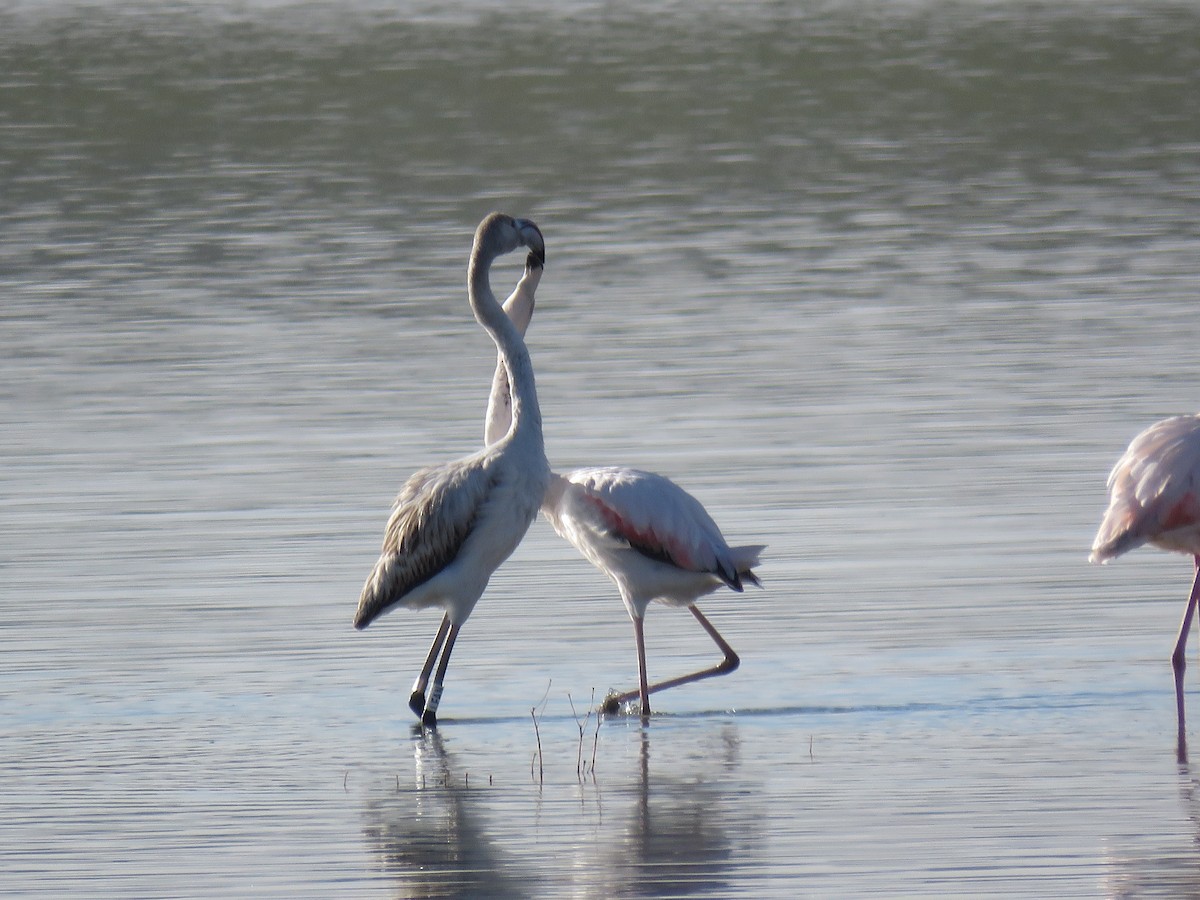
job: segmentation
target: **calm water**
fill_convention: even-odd
[[[1197,286],[1200,276],[1200,6],[1187,2],[466,3],[195,3],[0,2],[0,888],[6,896],[154,897],[1075,896],[1200,896],[1200,767],[1177,760],[1169,651],[1190,578],[1185,559],[1144,550],[1104,570],[1085,565],[1110,465],[1135,431],[1166,413],[1197,410]],[[762,591],[715,595],[702,605],[744,658],[737,674],[662,695],[651,723],[587,715],[595,696],[634,683],[632,631],[615,591],[539,521],[481,601],[455,652],[437,736],[415,734],[404,702],[438,617],[401,611],[359,635],[349,622],[396,489],[413,469],[477,447],[495,352],[466,310],[464,267],[474,225],[492,207],[537,219],[550,255],[530,340],[554,465],[629,463],[669,474],[703,500],[731,540],[769,544]],[[689,616],[657,607],[646,621],[652,677],[715,662],[714,649]],[[495,282],[513,283],[521,260],[510,259]]]

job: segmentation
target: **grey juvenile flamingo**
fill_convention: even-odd
[[[473,314],[495,342],[512,390],[511,424],[487,447],[459,460],[418,470],[401,488],[386,527],[381,554],[363,588],[353,626],[362,630],[382,614],[399,607],[416,608],[438,606],[444,609],[444,617],[411,693],[409,704],[425,725],[435,726],[448,662],[459,632],[488,584],[490,576],[514,551],[536,514],[550,480],[532,364],[522,336],[505,314],[490,287],[489,272],[493,260],[524,245],[540,263],[545,260],[543,235],[533,222],[494,212],[483,220],[476,232],[468,269],[468,292]],[[438,667],[427,697],[426,690],[436,661]]]

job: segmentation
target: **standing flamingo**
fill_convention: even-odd
[[[664,476],[626,467],[595,467],[575,470],[564,476],[553,472],[540,508],[555,530],[616,584],[633,623],[638,661],[639,688],[605,698],[604,711],[615,712],[621,704],[638,696],[643,717],[650,714],[649,693],[735,671],[739,657],[694,602],[724,585],[740,593],[744,582],[761,585],[753,570],[765,545],[730,547],[701,502]],[[710,668],[650,685],[647,678],[643,621],[649,603],[656,600],[666,605],[687,608],[723,652],[725,659]],[[529,255],[523,279],[503,307],[523,336],[531,320],[542,266],[534,254]],[[489,399],[484,443],[491,443],[507,429],[510,413],[505,368],[498,363]]]
[[[435,726],[447,666],[457,635],[484,591],[492,573],[509,557],[528,529],[549,484],[550,472],[544,449],[542,427],[531,360],[521,335],[503,311],[490,288],[489,271],[494,259],[521,246],[529,247],[540,264],[545,258],[543,235],[533,222],[493,212],[476,230],[468,271],[469,300],[476,319],[492,337],[512,388],[511,426],[484,449],[459,460],[418,470],[403,486],[395,502],[385,532],[381,554],[364,586],[353,623],[360,630],[384,613],[398,607],[417,608],[441,606],[444,616],[413,690],[408,704],[426,726]],[[440,652],[440,661],[427,699],[425,691]]]
[[[1108,478],[1109,504],[1092,547],[1090,561],[1102,563],[1149,542],[1162,549],[1190,554],[1193,558],[1195,577],[1172,656],[1175,684],[1179,732],[1182,743],[1184,732],[1183,676],[1186,667],[1185,646],[1200,595],[1200,415],[1181,415],[1159,421],[1137,435],[1115,465]]]

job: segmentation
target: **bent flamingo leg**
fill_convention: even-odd
[[[1192,622],[1200,596],[1200,554],[1194,558],[1196,570],[1195,579],[1183,617],[1172,657],[1172,665],[1174,670],[1178,725],[1181,739],[1184,733],[1185,719],[1183,680],[1186,665],[1186,645]]]
[[[409,700],[409,707],[418,717],[422,716],[426,706],[425,692],[436,660],[450,626],[449,616],[444,615],[421,670],[414,684]]]
[[[687,607],[724,654],[724,659],[716,665],[693,673],[673,678],[647,686],[645,676],[644,647],[640,639],[639,620],[635,620],[635,636],[639,636],[639,673],[641,682],[638,689],[606,698],[603,708],[603,712],[612,713],[617,711],[622,703],[640,696],[643,708],[642,715],[648,715],[648,694],[735,671],[741,665],[739,656],[695,605]]]

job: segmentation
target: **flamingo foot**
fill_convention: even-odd
[[[643,708],[638,699],[637,692],[633,692],[633,697],[614,693],[607,696],[600,706],[600,712],[607,715],[641,716],[646,718],[651,714],[647,708],[643,714]]]
[[[421,717],[425,708],[425,695],[423,691],[413,691],[408,702],[409,707],[416,716]]]
[[[434,684],[427,701],[425,702],[423,712],[420,714],[422,725],[435,730],[437,723],[437,718],[436,711],[439,705],[442,694],[443,686],[441,682],[437,680]]]

